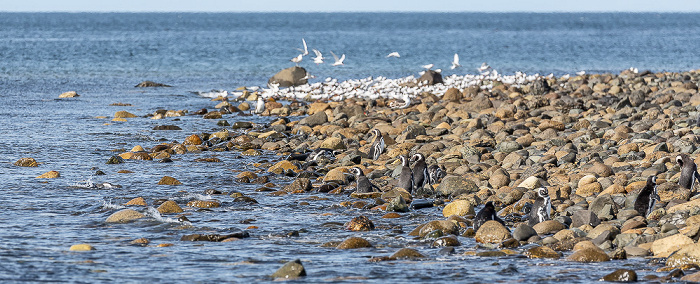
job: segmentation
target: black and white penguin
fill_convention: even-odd
[[[375,137],[368,154],[369,158],[374,159],[372,160],[377,160],[381,154],[385,151],[386,147],[383,136],[382,136],[381,132],[377,129],[372,129],[371,134]]]
[[[650,176],[647,180],[646,186],[641,190],[635,201],[634,205],[634,209],[640,214],[646,217],[651,213],[659,197],[656,190],[656,176]]]
[[[257,114],[261,114],[264,112],[265,108],[265,103],[263,98],[261,97],[263,96],[258,96],[256,106],[254,113]]]
[[[679,179],[678,183],[681,187],[693,190],[694,184],[696,179],[700,180],[700,175],[697,170],[697,166],[692,158],[686,154],[682,153],[676,157],[676,161],[681,169],[681,175]]]
[[[488,221],[493,220],[497,221],[505,226],[505,222],[498,217],[496,212],[495,207],[491,201],[490,201],[485,204],[484,208],[479,211],[474,219],[473,226],[475,232],[478,231],[479,227]]]
[[[549,196],[548,191],[545,187],[541,187],[536,190],[538,195],[534,203],[530,212],[529,221],[529,225],[532,226],[541,222],[551,219],[551,200]]]
[[[426,185],[430,184],[430,178],[427,167],[424,155],[419,153],[415,153],[411,158],[410,161],[414,163],[412,171],[414,183],[414,187],[417,189],[421,189]]]
[[[430,176],[429,183],[432,185],[438,183],[438,182],[441,178],[445,176],[445,174],[444,170],[437,165],[432,165],[428,167],[429,178]]]
[[[378,187],[370,182],[368,178],[366,177],[361,169],[357,167],[353,167],[349,171],[355,175],[356,183],[356,192],[359,193],[363,193],[376,192],[380,191]]]
[[[409,162],[407,158],[402,155],[398,157],[400,159],[402,163],[400,177],[399,175],[398,187],[402,188],[406,190],[410,193],[412,192],[414,183],[414,179],[413,174],[409,166]]]

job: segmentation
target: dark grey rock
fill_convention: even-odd
[[[302,85],[307,83],[307,79],[305,78],[307,75],[307,71],[301,67],[295,66],[293,67],[287,68],[280,71],[274,75],[268,80],[268,84],[279,84],[279,87],[284,87],[297,86]]]
[[[537,232],[530,226],[528,224],[522,223],[514,230],[512,235],[515,239],[519,241],[523,241],[527,240],[531,237],[533,236],[537,236]]]
[[[600,221],[596,214],[595,214],[590,210],[578,210],[573,212],[573,216],[571,217],[572,221],[571,227],[576,228],[587,224],[595,227],[600,224]]]

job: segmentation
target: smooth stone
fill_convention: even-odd
[[[70,98],[79,97],[79,93],[78,95],[76,91],[70,91],[62,93],[57,97],[60,98]]]
[[[576,228],[585,225],[589,225],[593,227],[600,225],[600,219],[592,211],[588,210],[578,210],[574,212],[572,218],[571,216],[572,222],[571,227]]]
[[[434,247],[450,247],[459,246],[461,245],[457,238],[454,236],[443,236],[434,241],[431,246]]]
[[[307,275],[303,265],[299,259],[295,259],[297,260],[291,261],[286,263],[270,276],[273,278],[278,279],[292,279],[300,277]]]
[[[143,218],[146,216],[141,213],[132,209],[124,209],[111,214],[106,220],[106,222],[111,223],[121,223],[128,222],[139,219]]]
[[[184,212],[180,206],[174,201],[170,200],[163,202],[157,209],[160,214],[165,214],[180,213]]]
[[[509,230],[499,222],[493,220],[489,220],[481,226],[480,226],[478,231],[476,232],[475,239],[477,242],[484,243],[493,243],[497,244],[502,242],[508,239],[513,238]]]
[[[619,269],[601,278],[601,281],[616,282],[637,282],[637,275],[635,271],[634,270],[624,269]]]
[[[538,235],[553,234],[561,230],[566,229],[566,226],[558,221],[554,220],[548,220],[534,225],[532,228],[536,231]]]
[[[76,245],[72,245],[69,249],[71,251],[90,251],[95,250],[95,248],[89,244],[74,244]]]
[[[436,220],[420,225],[413,231],[408,235],[417,236],[422,238],[431,232],[436,230],[440,230],[445,234],[451,234],[455,235],[459,234],[459,228],[454,222],[446,220]]]
[[[450,203],[445,206],[442,213],[444,217],[448,217],[453,215],[462,216],[471,215],[475,215],[475,211],[473,205],[469,201],[460,199],[454,201]]]
[[[567,260],[579,262],[601,262],[610,261],[610,257],[601,249],[596,247],[587,247],[576,251],[571,255],[567,259]]]
[[[651,249],[655,257],[666,257],[686,246],[694,244],[693,240],[683,234],[676,234],[671,236],[664,238],[656,240],[652,243]]]
[[[114,114],[114,118],[133,118],[137,117],[137,116],[133,114],[126,111],[118,111]]]
[[[557,252],[550,248],[546,246],[538,246],[528,249],[524,254],[524,255],[530,258],[548,258],[557,259],[561,257],[560,253]]]
[[[403,248],[401,249],[390,256],[393,259],[410,259],[421,258],[425,258],[425,256],[417,251],[413,249],[409,248]]]
[[[137,197],[132,199],[125,204],[127,206],[147,206],[147,204],[144,198],[142,197]]]
[[[537,234],[536,230],[532,228],[532,227],[525,223],[521,223],[521,224],[517,226],[513,232],[513,238],[514,238],[519,241],[524,241],[528,240],[531,236],[536,236]]]
[[[60,173],[57,171],[50,171],[41,175],[36,177],[36,178],[45,179],[52,179],[60,177]]]
[[[221,206],[221,202],[214,200],[194,200],[187,203],[188,208],[189,207],[200,208],[217,208]]]
[[[339,244],[336,248],[339,249],[352,249],[363,248],[372,247],[372,245],[366,240],[362,238],[358,237],[350,237]]]
[[[182,185],[182,183],[176,179],[172,177],[168,176],[164,176],[158,183],[158,185]]]

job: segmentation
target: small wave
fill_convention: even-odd
[[[202,92],[198,91],[194,92],[191,93],[193,93],[203,97],[212,98],[222,97],[226,97],[228,96],[228,92],[224,90],[210,90],[212,91]]]
[[[119,204],[114,204],[108,201],[103,201],[102,207],[106,209],[121,209],[126,208],[126,206]]]
[[[209,200],[213,199],[211,195],[207,195],[196,193],[188,193],[176,199],[185,200]]]
[[[146,210],[145,215],[154,219],[159,222],[168,223],[181,223],[178,219],[174,218],[167,217],[163,217],[157,209],[153,207],[148,207],[147,212]],[[188,223],[190,222],[186,222],[184,223]]]

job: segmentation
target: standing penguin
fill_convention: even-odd
[[[371,146],[368,154],[369,158],[374,159],[372,160],[377,160],[381,154],[385,151],[386,147],[383,136],[382,136],[381,132],[377,129],[372,129],[371,134],[375,136],[374,140]]]
[[[541,187],[536,190],[538,195],[534,203],[530,212],[529,221],[529,225],[532,226],[541,222],[551,219],[551,200],[548,191],[545,187]]]
[[[356,179],[356,192],[359,193],[363,193],[376,192],[380,191],[378,187],[370,182],[368,178],[365,176],[361,169],[357,167],[350,168],[350,172],[354,174]]]
[[[504,221],[499,218],[495,210],[495,207],[491,201],[486,203],[484,208],[479,211],[474,219],[473,227],[475,232],[478,231],[479,227],[485,223],[490,220],[494,220],[506,226],[505,225]]]
[[[419,153],[415,153],[411,158],[410,161],[415,163],[413,166],[412,172],[414,181],[414,187],[417,189],[422,189],[426,185],[430,184],[430,178],[427,167],[424,155]]]
[[[679,179],[678,183],[681,187],[693,190],[694,184],[696,179],[700,180],[700,174],[698,174],[697,167],[693,159],[692,159],[686,154],[682,153],[676,157],[676,161],[681,169],[681,175]]]
[[[409,164],[408,160],[405,156],[401,155],[399,157],[402,163],[401,173],[400,174],[398,183],[398,187],[402,188],[406,190],[410,193],[412,193],[414,183],[414,179],[413,174],[409,166]]]
[[[656,176],[650,176],[647,180],[646,185],[640,192],[635,201],[634,205],[634,209],[640,214],[646,217],[651,213],[659,197],[656,190]]]
[[[255,110],[255,114],[261,114],[264,112],[265,108],[265,104],[263,99],[262,96],[258,96]]]
[[[441,178],[445,176],[445,172],[444,171],[440,166],[436,165],[432,165],[428,167],[429,179],[429,183],[432,185],[436,184]]]

